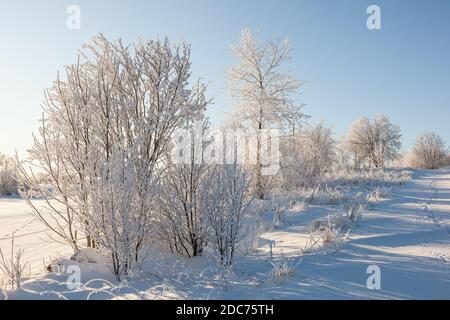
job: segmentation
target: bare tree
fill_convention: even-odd
[[[49,192],[36,181],[33,171],[28,169],[26,163],[21,164],[21,181],[26,190],[34,189],[45,199],[50,209],[50,215],[45,215],[29,201],[34,210],[46,225],[77,248],[77,228],[87,235],[89,245],[97,245],[112,257],[114,273],[119,278],[130,270],[132,257],[136,260],[149,229],[153,214],[152,203],[154,186],[159,178],[161,158],[170,146],[171,135],[176,127],[206,108],[205,85],[189,86],[190,70],[190,48],[187,44],[171,45],[168,40],[143,42],[130,46],[124,46],[121,41],[111,42],[100,34],[84,46],[77,64],[66,67],[66,80],[58,79],[46,93],[43,122],[31,153],[31,165],[35,165],[48,176],[54,192]],[[24,197],[30,199],[25,191]]]
[[[243,236],[242,231],[243,222],[248,212],[248,208],[252,198],[248,194],[249,179],[242,167],[236,164],[229,164],[227,165],[217,165],[211,168],[202,192],[206,207],[205,214],[207,218],[211,232],[209,238],[213,248],[217,255],[219,263],[224,267],[228,267],[232,265],[235,254],[236,246]]]
[[[0,195],[9,195],[18,192],[16,179],[15,178],[17,169],[15,163],[13,159],[7,156],[0,153]]]
[[[448,151],[446,147],[445,142],[440,136],[435,133],[431,132],[432,133],[425,133],[418,136],[412,151],[411,158],[412,165],[417,168],[436,169],[442,166],[446,165],[446,159]]]
[[[349,149],[355,152],[355,159],[360,159],[373,166],[376,168],[383,168],[387,162],[397,159],[399,156],[399,151],[401,147],[401,140],[400,128],[397,126],[392,124],[386,116],[380,115],[372,121],[364,117],[357,120],[351,125],[348,138]]]
[[[352,153],[349,149],[346,137],[345,136],[341,136],[338,140],[336,144],[335,151],[335,155],[336,159],[335,164],[335,169],[340,170],[346,170],[350,169],[352,165],[352,161],[354,162],[352,166],[357,167],[357,165]]]
[[[301,84],[292,74],[282,71],[283,65],[291,60],[291,47],[288,40],[262,42],[247,29],[244,29],[241,34],[240,42],[231,48],[239,62],[228,72],[229,84],[232,94],[238,100],[238,106],[233,115],[245,125],[255,129],[277,128],[295,131],[295,127],[304,117],[300,106],[296,105],[293,97],[298,91]],[[262,163],[260,155],[264,142],[259,136],[256,147],[257,157],[256,166],[252,177],[256,196],[264,199],[265,193],[262,172]]]
[[[285,190],[292,190],[301,186],[315,186],[320,179],[322,175],[330,169],[335,159],[335,141],[333,140],[331,128],[326,127],[324,123],[320,123],[316,125],[310,125],[293,135],[290,135],[285,138],[282,145],[282,163],[281,167],[282,181],[282,185]]]
[[[190,136],[184,137],[190,145],[188,149],[187,159],[186,163],[180,164],[175,164],[169,156],[165,163],[165,169],[161,183],[161,190],[158,205],[158,230],[159,237],[168,246],[171,251],[190,257],[198,256],[202,254],[206,242],[207,231],[205,215],[205,200],[201,192],[202,187],[207,177],[209,166],[202,161],[204,146],[202,142],[203,135],[210,125],[205,118],[195,124],[191,123],[186,126],[186,131],[190,133]],[[200,128],[195,127],[200,123]]]

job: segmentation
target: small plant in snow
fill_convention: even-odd
[[[321,234],[321,238],[323,246],[324,245],[330,245],[339,246],[343,241],[342,237],[340,234],[339,230],[335,228],[330,224],[330,225],[326,227],[324,231]]]
[[[347,216],[330,216],[329,214],[327,221],[321,220],[317,220],[312,223],[308,228],[309,234],[309,238],[304,247],[301,251],[302,254],[306,254],[311,252],[316,249],[322,246],[332,246],[336,248],[340,247],[343,243],[348,237],[349,232],[352,225],[349,220]],[[345,234],[341,233],[346,230]]]
[[[300,251],[301,254],[307,254],[312,252],[313,251],[319,246],[320,242],[320,238],[318,237],[317,236],[315,232],[312,232],[310,229],[309,233],[309,237],[303,248]]]
[[[351,224],[357,226],[360,219],[362,215],[360,211],[365,208],[366,204],[362,196],[362,193],[359,193],[347,201],[344,207],[345,212],[348,219]]]
[[[271,263],[273,267],[271,271],[270,272],[271,279],[275,282],[280,282],[284,280],[295,276],[296,271],[296,267],[301,261],[301,260],[296,264],[294,264],[291,260],[287,258],[282,254],[280,260],[274,261],[272,259]]]
[[[26,265],[22,263],[22,259],[24,251],[22,250],[15,251],[14,240],[13,236],[11,246],[11,254],[9,259],[5,257],[3,252],[0,247],[0,275],[3,275],[6,279],[6,286],[13,289],[17,289],[21,287],[21,283],[25,269]]]

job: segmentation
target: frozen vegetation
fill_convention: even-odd
[[[296,99],[302,82],[284,68],[292,57],[289,40],[264,41],[246,28],[233,48],[236,61],[226,74],[233,103],[232,112],[218,129],[214,129],[206,111],[213,106],[205,85],[191,76],[191,47],[184,43],[173,44],[169,40],[143,41],[129,46],[99,35],[83,46],[77,64],[69,65],[45,93],[40,125],[27,159],[0,157],[0,297],[7,299],[382,299],[450,298],[450,174],[448,153],[444,140],[434,133],[420,135],[411,153],[401,153],[401,129],[384,115],[358,119],[350,126],[348,135],[336,142],[331,126],[311,120]]]
[[[308,194],[296,200],[275,197],[271,200],[262,200],[254,204],[254,221],[244,227],[249,232],[237,251],[237,257],[232,269],[225,269],[217,265],[213,254],[207,253],[194,259],[170,253],[155,244],[148,250],[149,257],[125,280],[118,281],[110,271],[111,260],[92,249],[83,249],[73,256],[53,261],[51,271],[43,271],[42,275],[22,278],[21,289],[3,291],[3,297],[13,299],[232,299],[418,299],[449,298],[450,252],[449,240],[450,224],[450,168],[436,171],[412,171],[412,180],[406,181],[407,173],[393,174],[369,192],[345,197],[323,192],[313,201]],[[23,200],[1,199],[0,221],[18,225],[24,223],[18,218],[11,220],[6,210],[11,202],[15,203],[14,210],[25,213],[31,211]],[[371,264],[381,268],[381,290],[369,290],[366,285],[367,269]],[[354,190],[367,190],[375,181],[367,176],[359,185],[356,178],[350,179]],[[38,243],[45,244],[37,232],[32,242],[15,244],[26,251]],[[74,265],[81,269],[81,286],[74,288],[76,281],[70,277]],[[282,212],[280,222],[274,225],[275,207]],[[29,213],[26,219],[33,220]]]

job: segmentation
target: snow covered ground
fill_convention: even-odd
[[[243,254],[238,258],[232,274],[220,274],[208,258],[187,259],[160,253],[156,250],[144,264],[141,272],[135,275],[127,282],[117,283],[101,258],[93,257],[99,263],[80,263],[69,260],[60,260],[61,272],[45,274],[26,280],[22,290],[6,292],[8,299],[53,299],[57,298],[80,299],[108,299],[112,298],[131,299],[304,299],[450,299],[450,168],[433,171],[414,171],[412,180],[405,185],[394,189],[392,194],[376,203],[370,210],[364,211],[358,226],[352,229],[346,241],[338,247],[326,247],[307,253],[302,253],[309,236],[307,229],[311,222],[342,211],[342,205],[330,205],[310,206],[300,211],[293,210],[286,212],[284,225],[263,234],[260,239],[259,250],[250,254]],[[30,216],[25,205],[18,199],[1,199],[0,204],[0,238],[18,230],[17,234],[35,232],[34,240],[23,242],[17,240],[18,248],[31,249],[46,243],[42,226]],[[69,265],[80,266],[82,287],[70,291],[66,284],[69,275],[66,271]],[[369,276],[366,269],[372,265],[379,266],[381,273],[381,289],[368,289],[366,283]],[[274,264],[279,270],[285,277],[274,277]],[[103,280],[88,282],[94,278]]]
[[[16,248],[24,250],[24,260],[28,262],[26,270],[26,274],[32,274],[41,273],[43,268],[44,264],[49,262],[50,258],[54,258],[66,254],[72,250],[65,244],[58,243],[50,236],[46,228],[36,217],[32,215],[29,207],[22,198],[18,197],[8,197],[0,198],[0,246],[5,256],[9,257],[11,253],[11,242],[14,235],[14,244]],[[43,201],[39,200],[35,200],[36,206],[39,208],[43,206]]]

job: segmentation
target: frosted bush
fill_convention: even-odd
[[[391,123],[389,119],[383,115],[379,115],[373,120],[363,117],[355,121],[350,128],[347,140],[348,147],[355,155],[355,165],[360,166],[369,166],[377,168],[384,168],[386,164],[390,161],[398,159],[400,155],[401,141],[401,135],[399,127]]]
[[[351,225],[358,225],[358,223],[361,217],[361,211],[366,207],[367,203],[366,199],[364,198],[362,193],[358,193],[353,197],[347,200],[347,201],[344,206],[344,209],[347,217]]]
[[[447,165],[447,161],[448,151],[445,141],[438,134],[431,132],[422,134],[417,137],[416,142],[411,153],[411,165],[416,168],[435,169],[439,168],[443,166]]]
[[[42,121],[27,160],[20,161],[18,178],[22,196],[30,206],[33,212],[59,240],[66,242],[76,251],[80,246],[78,235],[84,233],[87,246],[98,248],[112,258],[112,270],[118,281],[126,277],[139,260],[147,237],[152,235],[157,221],[156,209],[162,209],[155,202],[161,195],[157,186],[162,173],[164,155],[171,153],[173,132],[202,114],[210,102],[206,95],[206,86],[199,82],[191,86],[190,57],[190,45],[183,43],[173,45],[168,40],[144,41],[127,46],[120,41],[110,41],[101,34],[84,45],[80,53],[78,62],[65,67],[64,77],[58,77],[44,94]],[[48,203],[57,202],[58,206],[50,205],[46,216],[30,200],[30,190],[42,197]],[[43,186],[35,171],[46,174],[50,188]]]
[[[247,193],[249,184],[249,180],[247,174],[241,166],[235,164],[215,167],[208,173],[207,179],[208,183],[203,186],[202,191],[205,201],[205,215],[210,231],[208,241],[215,253],[218,262],[224,267],[231,267],[237,245],[244,236],[243,231],[243,226],[249,213],[248,209],[252,199]]]
[[[330,225],[331,226],[326,226],[324,231],[321,234],[321,238],[323,246],[324,245],[337,245],[341,244],[342,240],[342,238],[339,233],[339,230]]]
[[[11,253],[9,258],[5,257],[5,255],[0,247],[0,278],[3,277],[6,279],[6,287],[9,287],[13,289],[17,289],[21,287],[21,283],[25,269],[27,264],[22,261],[24,250],[15,251],[14,236],[11,243]]]
[[[296,264],[295,264],[287,258],[282,254],[281,253],[281,257],[279,260],[275,261],[271,261],[272,267],[272,271],[271,269],[270,274],[272,281],[276,282],[280,282],[287,279],[294,277],[296,272],[296,267],[298,263]]]
[[[333,216],[329,215],[327,220],[317,220],[312,222],[308,227],[309,234],[309,238],[307,242],[301,252],[301,253],[305,254],[310,252],[323,246],[331,246],[335,248],[340,247],[343,243],[345,237],[342,232],[347,230],[347,235],[349,228],[350,224],[349,219],[345,216]]]

